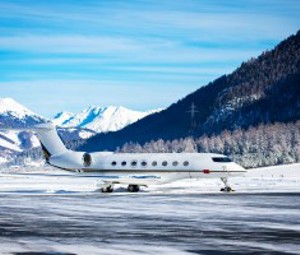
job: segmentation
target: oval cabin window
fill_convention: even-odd
[[[167,166],[168,165],[167,161],[163,161],[162,164],[163,166]]]
[[[152,166],[157,166],[157,161],[153,161],[152,164]]]
[[[114,160],[111,164],[112,166],[116,166],[117,164],[116,160],[115,162]]]
[[[174,161],[172,164],[173,166],[177,166],[178,165],[178,161]]]
[[[137,161],[133,161],[130,163],[132,164],[130,165],[134,167],[137,166]]]
[[[147,166],[147,162],[146,161],[142,161],[141,164],[143,167]]]
[[[126,164],[126,161],[122,161],[121,165],[124,166],[126,166],[127,162]]]
[[[190,165],[189,164],[189,162],[188,161],[184,161],[183,165],[186,166]]]

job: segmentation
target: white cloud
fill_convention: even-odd
[[[0,61],[1,78],[13,81],[0,83],[1,91],[9,96],[24,98],[33,106],[33,110],[38,111],[37,104],[45,111],[50,111],[49,105],[46,106],[45,98],[51,97],[52,108],[67,109],[79,105],[81,110],[83,104],[91,100],[95,104],[112,104],[118,102],[127,106],[152,105],[163,107],[222,74],[230,71],[251,57],[259,55],[267,47],[271,47],[299,28],[298,15],[300,6],[297,1],[263,0],[239,1],[199,1],[195,0],[155,1],[83,1],[28,1],[2,0],[0,4],[0,13],[2,21],[0,25],[0,51],[5,53]]]
[[[95,36],[83,36],[79,35],[65,36],[41,36],[25,35],[23,36],[4,36],[0,37],[0,48],[5,49],[11,49],[19,51],[35,52],[62,53],[99,53],[115,51],[132,51],[139,50],[141,46],[134,41],[130,39],[126,38],[122,38],[102,36],[103,37]]]
[[[65,57],[54,58],[50,55],[44,55],[44,59],[40,56],[36,59],[33,57],[27,59],[28,63],[52,64],[75,63],[79,63],[82,59],[82,64],[87,63],[126,63],[143,63],[147,62],[158,63],[171,63],[178,62],[182,63],[191,62],[198,63],[208,61],[238,61],[242,59],[247,59],[260,53],[262,49],[247,49],[247,47],[239,49],[229,48],[209,48],[199,46],[194,46],[186,45],[180,41],[164,40],[153,40],[149,38],[136,39],[132,38],[96,37],[87,37],[75,35],[69,36],[33,36],[28,35],[24,36],[4,36],[0,37],[0,49],[6,49],[25,52],[49,54],[54,53],[63,54],[94,54],[93,57],[89,55],[80,58],[67,56]]]

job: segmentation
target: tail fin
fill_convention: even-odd
[[[55,126],[51,123],[46,123],[42,124],[39,124],[34,126],[34,130],[36,133],[41,144],[46,160],[49,161],[49,160],[52,155],[56,155],[61,154],[67,152],[67,149],[60,138],[56,130]]]

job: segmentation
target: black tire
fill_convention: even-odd
[[[127,191],[128,190],[130,192],[138,192],[139,190],[139,186],[137,185],[128,185]]]
[[[233,192],[234,190],[230,187],[224,187],[223,189],[222,187],[220,191],[225,192]]]
[[[113,189],[110,185],[109,187],[103,188],[101,190],[102,193],[109,193],[113,192]]]

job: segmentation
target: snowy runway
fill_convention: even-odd
[[[221,186],[220,180],[187,180],[167,185],[150,187],[137,194],[127,192],[119,186],[114,194],[101,194],[95,188],[96,180],[88,178],[77,178],[65,176],[24,175],[0,174],[0,254],[72,254],[264,254],[300,254],[300,179],[281,176],[271,178],[255,176],[249,178],[236,178],[231,180],[231,184],[238,191],[230,194],[223,194],[218,191]]]

